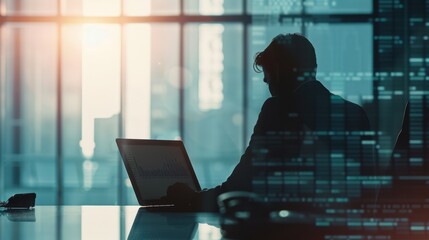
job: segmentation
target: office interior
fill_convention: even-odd
[[[270,95],[262,74],[255,72],[252,66],[256,54],[264,49],[278,33],[301,33],[313,43],[316,50],[318,65],[316,78],[332,92],[363,107],[376,134],[375,153],[378,164],[388,166],[397,137],[401,129],[406,104],[414,102],[422,109],[426,108],[426,86],[429,57],[427,52],[429,19],[427,12],[429,1],[423,0],[143,0],[0,0],[0,199],[5,200],[13,194],[23,192],[37,192],[37,206],[88,205],[139,205],[115,143],[115,138],[160,139],[178,139],[183,140],[202,188],[212,188],[226,180],[246,148],[262,105]],[[427,130],[423,124],[416,127],[416,145],[427,148]],[[426,157],[410,159],[410,165],[427,169]]]

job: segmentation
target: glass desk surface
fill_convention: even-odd
[[[342,239],[378,239],[382,240],[393,239],[409,240],[429,239],[429,204],[417,205],[388,204],[380,206],[379,210],[380,214],[375,214],[366,215],[353,211],[346,214],[327,214],[317,215],[283,210],[270,215],[270,221],[268,222],[259,216],[251,221],[237,220],[240,214],[234,220],[226,218],[221,218],[219,214],[213,213],[153,212],[138,206],[38,206],[31,210],[0,210],[0,240],[53,239],[63,240],[74,239],[184,239],[220,239],[224,238],[257,239]]]
[[[74,239],[101,239],[105,240],[110,239],[218,239],[222,238],[219,226],[219,215],[212,213],[173,213],[149,212],[143,209],[139,211],[140,206],[37,206],[31,210],[0,210],[0,239],[4,240],[11,239],[15,240],[28,239],[57,239],[61,240]]]

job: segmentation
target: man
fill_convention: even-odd
[[[345,138],[331,139],[330,132],[340,132],[343,136],[352,132],[360,132],[369,130],[369,123],[366,115],[362,108],[331,93],[315,78],[317,65],[315,50],[311,43],[303,36],[299,34],[281,34],[276,36],[265,50],[257,54],[254,64],[255,71],[264,73],[264,80],[267,84],[272,97],[266,100],[261,110],[249,144],[239,163],[226,181],[222,184],[212,189],[195,192],[182,183],[177,183],[169,188],[167,196],[175,200],[176,204],[200,210],[217,210],[216,202],[217,196],[225,192],[236,191],[252,191],[261,194],[260,186],[255,186],[255,179],[268,176],[267,172],[273,171],[266,167],[258,168],[257,163],[263,161],[271,162],[273,167],[281,163],[283,167],[281,171],[288,172],[295,171],[289,166],[298,166],[297,172],[312,164],[310,171],[316,171],[314,167],[320,159],[330,159],[333,152],[345,157]],[[280,186],[282,192],[278,193],[287,196],[299,196],[301,192],[285,187]],[[329,190],[324,196],[331,196],[333,191]],[[310,192],[307,196],[314,197],[314,192]],[[354,159],[359,166],[359,156]],[[341,172],[344,185],[345,175]],[[261,193],[271,194],[267,191]],[[307,165],[301,163],[307,161]]]

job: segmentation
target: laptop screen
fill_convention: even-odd
[[[195,191],[199,191],[200,187],[198,183],[191,165],[187,154],[181,141],[147,140],[140,140],[118,139],[117,141],[129,176],[133,185],[135,191],[140,203],[154,201],[162,197],[166,196],[168,187],[177,182],[181,182],[186,184]]]

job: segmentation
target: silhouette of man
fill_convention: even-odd
[[[258,150],[262,149],[268,153],[266,157],[271,161],[278,159],[282,161],[290,161],[306,155],[317,153],[327,156],[333,151],[331,142],[326,135],[331,131],[345,132],[350,131],[365,131],[370,129],[368,119],[363,109],[359,106],[329,92],[320,82],[315,79],[317,64],[315,50],[310,41],[300,34],[281,34],[276,36],[265,50],[256,55],[253,67],[255,71],[264,73],[264,80],[267,84],[272,97],[268,98],[263,105],[248,146],[240,161],[226,181],[217,187],[199,192],[195,192],[182,183],[177,183],[169,187],[167,196],[173,199],[179,205],[199,210],[216,210],[217,206],[216,202],[217,196],[224,192],[235,191],[255,191],[252,187],[252,179],[256,176],[263,174],[263,170],[255,168],[252,164],[258,154]],[[309,144],[304,133],[326,133],[312,138]],[[343,143],[339,143],[338,148],[343,148]],[[281,139],[279,144],[275,139]]]

